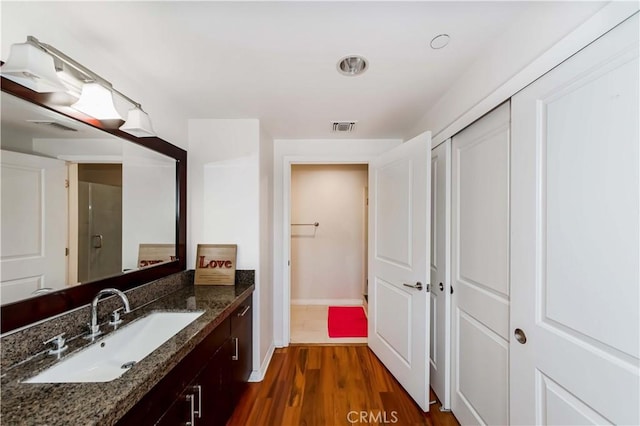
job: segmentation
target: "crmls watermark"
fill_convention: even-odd
[[[397,411],[385,412],[387,411],[349,411],[347,414],[347,418],[348,422],[352,424],[361,423],[394,424],[398,422]]]

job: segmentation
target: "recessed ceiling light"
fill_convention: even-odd
[[[430,44],[431,48],[436,49],[441,49],[448,45],[448,44],[450,40],[450,36],[447,34],[439,34],[431,40]]]
[[[339,60],[337,66],[338,71],[342,74],[348,76],[353,76],[361,74],[368,69],[368,64],[367,60],[363,57],[358,55],[350,55]]]

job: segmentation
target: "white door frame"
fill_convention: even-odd
[[[291,260],[291,230],[290,221],[291,199],[291,169],[293,165],[329,165],[352,164],[365,164],[368,166],[370,161],[377,156],[369,155],[357,155],[353,156],[328,157],[308,156],[287,156],[283,157],[283,185],[282,189],[283,197],[283,216],[282,220],[283,232],[283,247],[282,251],[283,257],[283,305],[282,313],[283,317],[283,346],[286,347],[290,345],[290,315],[291,293],[290,258]]]

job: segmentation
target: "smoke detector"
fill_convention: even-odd
[[[332,131],[335,132],[354,132],[357,121],[336,121],[332,123]]]

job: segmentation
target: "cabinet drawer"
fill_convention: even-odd
[[[252,322],[252,297],[250,294],[247,298],[242,301],[239,307],[234,310],[230,317],[231,323],[231,332],[235,331],[242,325],[245,320]]]

